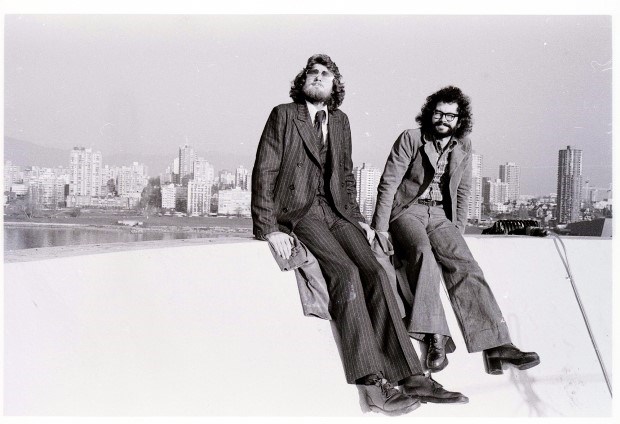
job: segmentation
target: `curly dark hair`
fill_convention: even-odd
[[[432,126],[432,116],[436,107],[439,102],[448,103],[457,103],[458,107],[458,126],[455,130],[454,137],[460,138],[470,133],[473,125],[473,121],[470,102],[470,98],[461,91],[458,87],[452,86],[447,86],[432,94],[426,98],[426,102],[422,107],[420,112],[415,119],[422,129],[427,134]]]
[[[327,54],[315,54],[309,58],[305,67],[300,71],[291,84],[289,95],[296,102],[301,102],[305,101],[306,97],[303,91],[303,87],[306,81],[306,72],[316,64],[320,64],[326,67],[334,74],[332,95],[327,102],[327,106],[330,111],[338,109],[344,100],[345,92],[344,82],[337,66]]]

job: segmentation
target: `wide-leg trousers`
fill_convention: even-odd
[[[414,204],[409,207],[407,212],[399,217],[390,224],[390,232],[393,238],[396,251],[406,259],[406,274],[414,299],[410,317],[409,331],[420,335],[426,333],[450,335],[444,312],[439,295],[440,282],[442,274],[453,309],[469,352],[475,352],[511,342],[507,326],[501,311],[480,267],[472,255],[460,231],[455,224],[448,220],[442,207]]]
[[[330,299],[330,313],[337,329],[341,343],[344,369],[347,382],[353,384],[358,379],[370,374],[382,374],[389,382],[394,383],[411,375],[423,373],[422,368],[405,327],[392,289],[385,271],[375,258],[363,233],[355,226],[337,214],[325,200],[316,198],[307,215],[295,225],[294,233],[316,257],[327,282]]]

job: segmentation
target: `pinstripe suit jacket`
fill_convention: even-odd
[[[251,206],[254,235],[259,239],[264,239],[265,235],[275,231],[292,232],[297,222],[306,214],[314,199],[322,172],[318,146],[318,139],[305,103],[290,103],[277,106],[273,109],[267,121],[260,140],[252,173],[252,191]],[[327,173],[330,177],[330,189],[335,209],[346,219],[364,233],[357,221],[366,222],[360,213],[356,198],[356,186],[352,171],[351,144],[351,133],[347,115],[339,110],[329,111],[328,127],[329,141],[329,158],[326,162],[326,166],[331,166]]]

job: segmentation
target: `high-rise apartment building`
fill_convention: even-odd
[[[176,157],[173,161],[171,166],[172,170],[172,182],[176,184],[181,184],[181,181],[179,173],[180,173],[179,157]]]
[[[249,171],[242,165],[241,165],[236,169],[235,178],[235,187],[241,188],[243,190],[249,190]]]
[[[187,188],[187,214],[196,214],[201,215],[210,213],[211,195],[212,181],[200,180],[189,180]]]
[[[492,180],[487,177],[483,177],[483,200],[484,210],[487,212],[505,212],[509,208],[505,205],[508,201],[508,184],[503,182],[499,179]]]
[[[508,201],[516,201],[519,199],[520,191],[520,166],[512,162],[507,163],[499,166],[499,174],[500,180],[508,185]]]
[[[186,212],[186,207],[179,203],[187,202],[188,194],[188,188],[170,183],[171,184],[163,185],[161,186],[162,204],[162,209],[178,209],[177,206],[181,206],[182,211]]]
[[[12,185],[17,182],[22,181],[23,177],[21,170],[19,166],[13,165],[11,161],[5,161],[4,166],[4,191],[10,191]]]
[[[193,168],[193,180],[195,181],[208,182],[212,184],[214,180],[214,169],[212,165],[208,161],[203,158],[198,158],[194,161]]]
[[[143,164],[134,161],[131,166],[125,166],[121,167],[117,179],[116,189],[119,196],[123,196],[131,194],[140,194],[147,185],[148,184],[147,167]]]
[[[69,195],[97,197],[102,195],[102,157],[100,151],[92,151],[92,149],[81,147],[74,147],[70,154],[70,172]]]
[[[188,181],[193,178],[193,165],[196,158],[195,152],[193,148],[187,144],[183,145],[185,146],[179,148],[179,175],[180,183],[186,186]]]
[[[162,185],[171,183],[174,181],[173,176],[173,172],[171,166],[168,166],[164,172],[160,174],[160,184]]]
[[[377,189],[381,175],[381,170],[367,163],[363,163],[361,167],[356,167],[352,170],[355,177],[356,183],[357,201],[359,205],[361,214],[370,222],[374,213],[377,197]]]
[[[161,184],[162,208],[165,209],[174,209],[176,202],[176,186],[171,183],[165,185]]]
[[[568,223],[578,221],[581,201],[582,197],[581,193],[582,183],[582,151],[567,145],[567,149],[559,150],[558,161],[557,192],[557,217],[558,223]]]
[[[44,168],[39,171],[36,176],[32,176],[29,180],[28,184],[30,197],[37,205],[43,208],[52,209],[64,206],[65,198],[65,177],[56,173],[53,169],[48,168]]]
[[[472,153],[472,160],[471,164],[472,168],[471,177],[471,190],[468,202],[468,219],[475,220],[481,220],[482,202],[482,155]]]

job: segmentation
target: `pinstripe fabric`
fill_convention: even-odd
[[[413,374],[422,373],[420,363],[401,318],[394,294],[385,271],[375,258],[365,237],[347,221],[335,215],[328,204],[322,200],[314,203],[305,217],[300,220],[295,228],[296,235],[316,257],[326,278],[331,301],[330,312],[340,335],[346,379],[350,383],[369,374],[382,372],[387,380],[394,383]]]
[[[318,140],[305,103],[290,103],[277,106],[272,110],[264,129],[258,147],[252,174],[252,199],[251,204],[254,236],[263,240],[265,235],[275,231],[291,232],[295,225],[306,213],[315,195],[321,173],[321,167],[318,146]],[[355,180],[352,172],[351,147],[351,134],[347,116],[339,110],[329,111],[328,130],[330,141],[331,168],[330,189],[336,210],[361,231],[358,222],[365,222],[364,217],[360,214],[356,199]]]
[[[318,148],[318,137],[313,126],[305,103],[290,103],[274,107],[262,133],[252,174],[252,213],[254,235],[260,239],[274,231],[294,232],[316,257],[326,277],[332,306],[330,312],[336,325],[342,345],[346,381],[353,384],[356,379],[381,371],[389,381],[394,382],[422,371],[419,360],[408,336],[385,271],[376,260],[365,238],[365,234],[358,222],[365,222],[356,200],[355,180],[352,172],[351,147],[351,134],[347,115],[338,110],[328,112],[328,157],[325,174],[329,180],[330,205],[326,207],[328,218],[324,215],[318,199],[326,205],[324,198],[316,195],[324,166]]]

